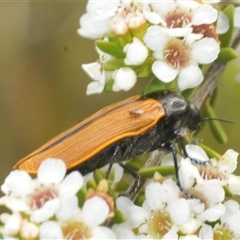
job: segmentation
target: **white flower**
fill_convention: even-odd
[[[190,33],[191,33],[192,29],[192,25],[210,24],[214,23],[217,19],[218,13],[216,9],[211,6],[207,4],[202,4],[196,1],[171,1],[167,3],[159,1],[155,1],[150,3],[154,11],[158,13],[162,18],[159,22],[162,26],[167,28],[168,33],[172,36],[176,36],[180,37],[185,36]]]
[[[135,84],[137,80],[137,76],[135,72],[130,68],[126,67],[124,67],[117,70],[113,73],[113,77],[114,81],[113,88],[114,91],[118,91],[122,90],[127,91],[131,89]]]
[[[40,235],[43,239],[48,238],[61,238],[72,239],[76,238],[80,236],[85,239],[114,239],[116,238],[112,230],[106,227],[100,225],[104,223],[108,218],[110,211],[109,205],[107,203],[104,199],[96,195],[86,200],[82,208],[83,209],[77,208],[75,212],[68,213],[66,218],[66,214],[57,215],[58,222],[48,221],[42,224],[40,228]],[[65,207],[64,211],[68,211],[68,203],[65,203]]]
[[[143,63],[146,59],[148,56],[148,49],[143,42],[141,42],[138,38],[134,38],[132,43],[131,44],[127,44],[124,48],[124,52],[126,52],[126,57],[124,60],[125,64],[128,65],[139,65]]]
[[[110,1],[112,2],[102,0],[97,2],[93,0],[89,0],[87,4],[87,13],[84,14],[80,19],[80,27],[77,32],[80,35],[87,38],[96,39],[101,37],[105,34],[110,31],[110,21],[111,19],[115,14],[119,5],[119,1]]]
[[[190,88],[198,86],[203,80],[203,74],[201,70],[198,66],[198,64],[207,64],[213,62],[217,57],[220,51],[219,45],[215,39],[211,38],[203,38],[197,41],[188,41],[189,37],[184,40],[179,39],[171,37],[166,31],[165,29],[159,26],[150,26],[147,31],[144,37],[144,41],[149,48],[153,51],[153,55],[157,60],[153,63],[152,67],[152,71],[157,78],[163,82],[167,83],[173,81],[178,75],[178,85],[181,91]]]
[[[22,171],[16,170],[10,173],[2,186],[2,190],[8,196],[3,196],[0,200],[0,204],[4,205],[14,212],[21,211],[25,212],[25,214],[30,215],[30,220],[34,222],[40,222],[45,221],[50,218],[60,210],[61,208],[62,199],[76,198],[76,194],[83,184],[83,178],[78,171],[74,171],[65,177],[66,171],[65,163],[59,159],[47,158],[40,166],[38,172],[37,179],[33,180],[27,174]],[[71,209],[69,205],[69,212]]]
[[[103,65],[104,63],[112,58],[111,55],[107,54],[102,51],[97,47],[96,48],[97,53],[98,51],[99,57],[99,61],[87,64],[82,64],[82,69],[87,73],[90,78],[94,80],[94,81],[88,84],[86,94],[88,95],[93,94],[100,93],[104,90],[105,84],[110,77],[111,76],[111,72],[106,71],[103,69]],[[105,37],[104,41],[108,41],[107,37],[106,39]]]

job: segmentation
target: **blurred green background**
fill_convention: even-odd
[[[100,95],[86,96],[85,93],[87,84],[91,81],[81,68],[81,64],[97,61],[93,40],[81,38],[77,33],[79,26],[79,19],[85,10],[86,2],[70,2],[1,2],[0,15],[0,28],[1,32],[0,43],[1,52],[0,59],[0,183],[2,183],[14,164],[21,158],[28,154],[57,134],[73,125],[78,121],[88,116],[97,110],[113,102],[123,99],[136,93],[140,93],[146,83],[142,81],[138,83],[136,88],[126,93],[104,93]],[[230,147],[240,152],[240,82],[235,81],[235,75],[240,71],[239,58],[229,64],[219,84],[219,95],[215,107],[217,116],[235,121],[236,125],[228,124],[222,124],[229,137],[229,142],[224,145],[218,144],[210,132],[207,123],[200,135],[205,141],[203,142],[222,154]]]

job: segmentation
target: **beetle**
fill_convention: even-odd
[[[64,159],[68,170],[77,169],[84,175],[110,163],[108,174],[110,172],[112,164],[116,162],[120,163],[125,160],[131,159],[153,151],[158,149],[172,152],[174,161],[178,186],[183,190],[180,183],[177,171],[178,167],[177,165],[175,144],[179,139],[183,149],[184,155],[187,155],[183,144],[181,138],[186,134],[186,130],[194,131],[199,127],[201,120],[200,112],[195,106],[178,93],[167,91],[162,91],[149,94],[143,96],[137,95],[106,107],[55,137],[33,152],[16,163],[13,169],[22,169],[32,174],[36,174],[39,167],[43,160],[49,157]]]

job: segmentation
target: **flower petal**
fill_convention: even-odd
[[[65,196],[72,196],[76,194],[83,185],[84,180],[81,174],[77,171],[73,171],[65,177],[63,181],[60,183],[59,190],[59,195],[60,197]]]
[[[225,210],[225,206],[221,203],[220,203],[216,205],[211,208],[208,209],[201,214],[201,217],[203,221],[207,221],[212,222],[216,221],[224,214]]]
[[[229,28],[229,21],[226,15],[221,11],[219,11],[219,14],[217,23],[216,30],[218,34],[223,34],[227,32]]]
[[[82,213],[83,221],[90,226],[95,227],[101,224],[106,220],[110,210],[109,211],[109,207],[107,203],[103,198],[96,196],[86,200],[84,204],[82,209]]]
[[[175,224],[179,225],[182,224],[187,221],[190,216],[190,209],[188,204],[186,200],[186,199],[181,198],[173,202],[169,205],[169,211],[171,218]]]
[[[218,11],[209,4],[202,4],[196,9],[198,10],[194,11],[192,22],[193,25],[210,24],[216,21],[218,16]]]
[[[177,69],[175,69],[166,63],[166,62],[158,60],[159,61],[155,61],[152,66],[152,71],[157,78],[161,81],[167,83],[168,83],[174,80],[179,72],[179,70]]]
[[[45,221],[52,217],[56,212],[59,209],[60,205],[60,200],[57,198],[55,198],[55,199],[47,201],[43,206],[43,207],[34,211],[31,216],[30,219],[32,222],[36,222],[37,223]]]
[[[148,209],[149,210],[162,210],[165,206],[165,199],[163,186],[158,182],[151,182],[146,188],[145,193],[145,197],[146,197],[145,201],[145,205]]]
[[[148,215],[146,210],[134,204],[129,198],[125,197],[120,197],[116,199],[116,205],[119,210],[127,217],[127,221],[125,223],[132,228],[135,228],[145,221]]]
[[[97,227],[92,230],[91,234],[92,234],[90,238],[88,239],[97,239],[95,240],[102,239],[116,239],[116,237],[113,231],[109,228],[102,226],[98,227]]]
[[[178,78],[178,85],[180,90],[183,90],[196,87],[200,85],[204,78],[202,72],[198,66],[191,65],[181,70],[179,75]]]
[[[46,158],[48,159],[44,160],[42,164],[40,165],[37,176],[40,183],[41,183],[47,186],[47,185],[54,184],[59,184],[63,179],[66,173],[66,166],[63,160],[54,158]]]
[[[196,42],[192,45],[192,49],[191,54],[193,59],[197,62],[201,64],[208,64],[212,62],[217,59],[218,55],[220,51],[220,47],[216,40],[214,38],[210,38],[206,37]]]
[[[42,239],[64,239],[63,236],[62,231],[60,226],[57,222],[53,221],[46,221],[48,222],[44,222],[39,228],[40,233],[39,234],[39,238]]]
[[[137,76],[135,72],[130,68],[126,67],[125,67],[118,69],[115,74],[114,77],[115,85],[116,83],[117,87],[125,91],[127,91],[131,89],[135,84],[137,80]]]
[[[26,196],[27,195],[31,193],[34,189],[34,182],[28,173],[24,171],[20,170],[13,170],[15,171],[11,171],[9,175],[6,178],[3,185],[2,184],[1,189],[6,195],[10,195],[9,194],[14,197]]]
[[[71,197],[66,196],[61,198],[60,199],[60,207],[58,211],[56,212],[56,216],[59,220],[63,221],[65,220],[69,220],[74,216],[78,209],[78,200],[76,196],[69,196]]]

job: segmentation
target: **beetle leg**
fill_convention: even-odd
[[[134,191],[135,193],[136,188],[139,186],[140,176],[133,170],[125,165],[121,163],[118,164],[123,168],[123,169],[134,177],[134,181],[130,188],[124,193],[122,194],[120,194],[120,196],[124,196],[129,197]]]
[[[106,179],[108,179],[110,173],[112,168],[113,164],[117,162],[118,156],[120,153],[121,155],[121,149],[119,145],[117,145],[114,149],[114,151],[111,158],[109,162],[109,164],[106,174]]]
[[[170,149],[173,155],[174,167],[175,169],[176,183],[181,191],[189,198],[196,198],[186,190],[181,184],[178,171],[177,153],[176,147],[175,147],[174,143],[170,143],[169,145],[169,149]]]

